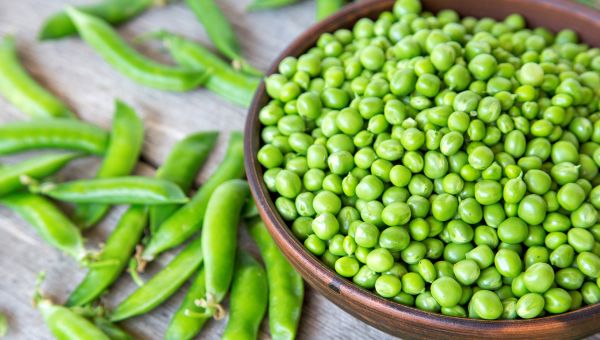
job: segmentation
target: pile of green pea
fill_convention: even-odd
[[[578,42],[578,35],[568,28],[555,34],[544,28],[527,29],[524,18],[516,13],[500,21],[488,18],[459,17],[454,10],[443,10],[436,14],[423,11],[419,0],[398,0],[391,11],[382,13],[376,20],[362,18],[351,28],[323,34],[315,46],[299,57],[286,57],[279,65],[279,72],[266,78],[266,89],[272,100],[259,112],[263,145],[256,156],[265,169],[264,182],[273,195],[278,211],[307,249],[339,274],[385,298],[424,310],[454,316],[487,319],[525,319],[565,312],[600,302],[600,224],[598,220],[600,205],[600,50]]]

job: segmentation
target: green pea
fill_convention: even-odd
[[[544,221],[547,209],[545,200],[539,195],[532,194],[524,197],[519,203],[518,211],[518,215],[522,220],[531,225],[536,225],[540,224]]]
[[[407,247],[400,252],[401,258],[405,263],[410,264],[416,264],[425,257],[427,250],[424,244],[420,242],[416,241],[411,241]]]
[[[351,277],[355,276],[358,272],[360,268],[360,264],[355,258],[347,256],[343,256],[338,259],[335,263],[335,268],[336,272],[344,277]]]
[[[569,211],[573,211],[577,209],[582,204],[585,199],[585,192],[582,187],[577,184],[573,183],[567,183],[558,190],[557,196],[557,200],[561,207]]]
[[[550,265],[546,263],[535,263],[526,270],[523,278],[525,286],[527,290],[533,293],[539,293],[541,294],[547,291],[551,286],[554,280],[554,271]]]
[[[423,278],[425,282],[431,283],[435,280],[437,276],[437,272],[436,269],[431,261],[427,259],[421,259],[417,264],[417,271],[422,278]]]
[[[374,225],[365,222],[361,222],[356,228],[354,235],[355,240],[358,245],[366,248],[370,248],[374,247],[377,243],[379,235],[379,229]]]
[[[392,298],[398,295],[401,291],[402,285],[401,281],[397,276],[388,274],[383,274],[376,280],[375,285],[375,289],[377,293],[383,297],[388,298]]]
[[[491,291],[482,289],[474,293],[469,304],[470,307],[472,307],[477,316],[483,319],[490,320],[498,319],[502,314],[504,309],[501,301],[497,294]]]
[[[517,276],[521,273],[522,267],[522,263],[519,254],[511,250],[505,249],[500,249],[495,256],[494,261],[496,268],[502,276],[513,278]]]
[[[425,291],[425,283],[421,276],[418,273],[410,272],[401,277],[402,291],[405,293],[412,295],[416,295],[420,294]]]
[[[582,252],[577,256],[576,261],[577,267],[581,272],[589,277],[593,278],[597,278],[600,274],[600,256],[594,253],[590,252]]]
[[[464,259],[454,264],[453,271],[456,278],[461,284],[466,285],[470,285],[474,283],[478,279],[480,275],[480,269],[478,263],[473,260],[469,259]]]
[[[535,293],[528,293],[519,298],[516,306],[517,308],[517,315],[524,319],[528,319],[533,318],[541,314],[544,309],[545,301],[543,296],[539,294]]]

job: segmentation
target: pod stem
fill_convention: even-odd
[[[130,276],[136,285],[140,286],[144,285],[144,282],[139,275],[138,270],[138,262],[133,258],[129,261],[128,270]]]
[[[205,299],[199,299],[194,301],[195,305],[206,309],[204,315],[208,316],[212,316],[216,320],[220,320],[225,317],[227,313],[225,309],[219,303],[213,302],[209,302],[206,300],[212,300],[209,298]],[[202,314],[201,312],[197,314]]]

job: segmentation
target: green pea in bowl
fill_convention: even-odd
[[[402,0],[392,15],[394,0],[356,2],[309,29],[280,54],[268,73],[285,75],[268,77],[259,87],[249,112],[245,133],[245,167],[253,196],[274,240],[307,282],[337,305],[359,319],[390,334],[408,338],[580,338],[600,331],[600,308],[598,223],[600,140],[598,97],[600,93],[600,50],[588,46],[600,46],[600,12],[566,0],[422,1],[423,10],[438,16],[416,17],[415,0]],[[584,46],[570,30],[557,35],[557,45],[546,52],[554,33],[569,28],[578,34]],[[511,13],[520,13],[530,27],[548,27],[522,32],[523,20]],[[296,59],[307,52],[313,56]]]

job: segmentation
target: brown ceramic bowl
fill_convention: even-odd
[[[585,307],[573,312],[530,320],[500,321],[487,321],[452,317],[426,312],[384,299],[339,276],[304,248],[303,244],[298,241],[277,211],[272,198],[262,179],[263,170],[255,157],[260,145],[260,125],[257,112],[269,101],[263,83],[259,88],[248,115],[245,132],[245,152],[247,156],[245,166],[251,189],[263,219],[276,242],[293,265],[310,285],[347,312],[373,326],[394,335],[409,338],[440,338],[455,337],[472,339],[485,337],[502,338],[580,338],[600,331],[600,304]],[[424,9],[435,12],[445,8],[453,9],[463,16],[503,18],[512,13],[521,13],[526,19],[530,27],[543,26],[556,31],[565,28],[571,28],[578,32],[583,41],[593,46],[600,46],[600,12],[566,0],[423,0]],[[278,63],[286,56],[299,56],[315,44],[320,34],[342,28],[350,28],[359,18],[366,17],[376,18],[381,12],[391,9],[394,0],[358,2],[347,6],[340,12],[310,28],[281,53],[269,70],[269,74],[276,72]]]

